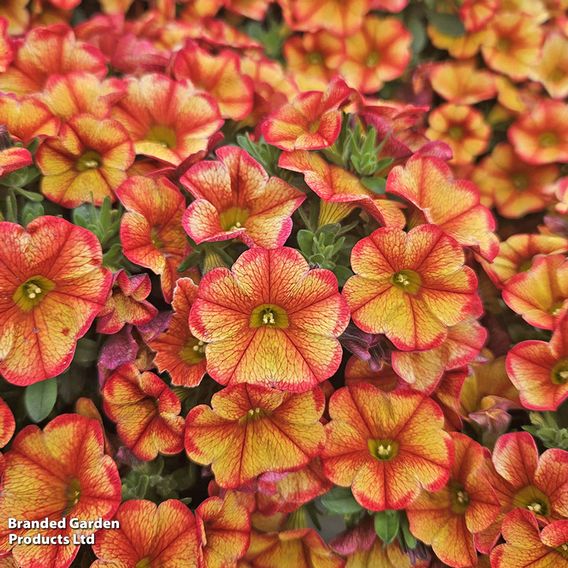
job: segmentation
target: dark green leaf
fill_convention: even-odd
[[[386,189],[386,179],[382,178],[370,177],[362,177],[361,181],[365,187],[374,193],[381,195],[385,193]]]
[[[297,239],[300,250],[305,254],[303,255],[309,256],[312,252],[312,246],[314,235],[310,230],[303,229],[297,232]]]
[[[392,543],[397,536],[399,531],[400,521],[399,511],[386,510],[378,512],[374,515],[374,522],[375,532],[384,543],[388,545],[388,544]]]
[[[335,487],[319,499],[322,505],[329,513],[346,515],[356,513],[362,511],[361,507],[354,498],[349,488]]]
[[[465,29],[463,24],[458,16],[454,14],[439,13],[437,12],[429,11],[427,15],[430,23],[432,25],[440,32],[451,37],[462,37],[465,33]]]
[[[46,380],[27,386],[25,390],[24,395],[24,402],[27,413],[31,420],[37,423],[45,419],[51,412],[55,404],[57,397],[57,380],[54,378]]]

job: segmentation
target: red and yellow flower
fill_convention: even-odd
[[[0,177],[28,166],[33,163],[33,158],[30,152],[26,148],[16,147],[10,147],[8,148],[0,149]],[[2,132],[0,128],[0,137]]]
[[[420,225],[408,233],[392,228],[380,228],[354,246],[351,257],[351,264],[355,274],[344,286],[344,294],[356,325],[367,333],[384,333],[398,349],[409,351],[430,349],[439,346],[448,335],[448,328],[457,324],[478,312],[479,301],[475,293],[477,282],[474,272],[464,265],[463,251],[455,240],[447,236],[436,225]]]
[[[526,322],[541,329],[554,329],[559,319],[564,312],[568,298],[568,260],[564,255],[558,254],[543,256],[537,256],[529,269],[510,278],[505,285],[502,295],[505,302],[512,310],[521,315]]]
[[[217,484],[225,488],[237,488],[266,472],[278,472],[296,470],[308,464],[320,452],[324,439],[324,431],[320,421],[324,408],[324,396],[319,388],[302,393],[287,393],[265,387],[250,385],[235,385],[224,389],[214,395],[211,402],[212,408],[206,405],[195,406],[187,416],[185,439],[186,452],[193,461],[206,465],[211,464]]]
[[[564,99],[568,96],[568,39],[563,35],[559,33],[551,33],[546,39],[543,46],[540,60],[530,75],[531,79],[541,82],[551,97],[559,100]]]
[[[67,208],[73,208],[87,201],[100,206],[106,197],[114,200],[114,192],[127,178],[127,171],[134,161],[134,150],[129,135],[119,122],[111,119],[101,119],[94,116],[84,114],[75,117],[63,124],[57,137],[49,138],[42,143],[37,153],[37,163],[43,175],[41,182],[41,192],[51,200]]]
[[[110,520],[118,508],[121,498],[121,485],[117,467],[109,456],[104,455],[103,436],[102,428],[97,421],[74,414],[65,414],[57,417],[47,424],[43,431],[35,425],[28,426],[19,432],[10,449],[4,456],[3,484],[0,499],[0,512],[5,519],[11,517],[20,520],[41,520],[46,517],[54,521],[59,521],[64,517],[73,517],[85,522],[99,519]],[[38,533],[45,537],[67,536],[72,540],[74,534],[92,535],[94,529],[74,529],[68,525],[62,529],[9,529],[4,525],[0,537],[0,553],[7,554],[10,550],[19,567],[30,568],[40,566],[48,568],[65,568],[71,565],[79,549],[78,545],[72,543],[47,546],[39,544],[8,544],[8,535],[31,536]]]
[[[449,481],[443,489],[434,493],[425,491],[408,506],[407,513],[411,532],[416,537],[432,547],[438,558],[448,565],[456,568],[477,566],[477,553],[474,541],[474,534],[488,527],[496,518],[500,511],[500,504],[490,482],[488,474],[489,451],[466,435],[456,432],[451,434],[455,453]]]
[[[301,93],[291,102],[284,105],[268,116],[261,126],[262,134],[267,142],[283,150],[314,150],[329,147],[336,141],[341,129],[342,119],[341,106],[345,104],[352,90],[339,78],[332,81],[325,92],[311,91]]]
[[[342,350],[337,338],[346,328],[349,318],[347,306],[337,290],[337,279],[331,271],[324,269],[310,269],[300,252],[294,249],[284,247],[271,250],[256,248],[247,251],[238,258],[232,269],[217,268],[207,273],[200,282],[197,298],[192,307],[189,320],[192,334],[198,339],[206,343],[207,371],[220,384],[248,383],[276,387],[295,392],[308,390],[333,375],[341,362]]]
[[[105,414],[116,423],[117,432],[121,440],[138,459],[148,461],[156,458],[158,454],[173,455],[183,451],[183,441],[184,419],[179,416],[181,404],[178,398],[158,376],[150,372],[140,372],[134,363],[120,367],[107,379],[102,390]]]
[[[102,254],[100,245],[95,235],[60,218],[43,215],[28,224],[27,229],[12,223],[0,222],[0,325],[3,337],[11,336],[11,344],[0,364],[0,374],[9,382],[19,385],[27,385],[61,374],[71,363],[77,340],[86,333],[95,317],[104,305],[108,296],[112,279],[110,272],[102,268]]]
[[[451,438],[443,430],[444,421],[442,411],[432,400],[418,393],[386,393],[370,384],[361,383],[337,390],[330,399],[329,410],[331,420],[326,426],[327,441],[321,454],[325,475],[336,485],[350,487],[356,500],[364,507],[371,510],[401,509],[407,507],[419,494],[423,487],[433,492],[441,489],[448,480],[452,454]]]
[[[25,96],[23,97],[7,94],[0,97],[0,124],[5,126],[9,134],[25,144],[29,144],[36,137],[54,136],[58,133],[60,124],[58,119],[52,114],[45,104],[34,98]]]
[[[14,50],[9,37],[8,32],[8,20],[2,17],[0,11],[0,72],[5,72],[8,67],[12,61],[14,56]]]
[[[190,248],[181,225],[181,220],[185,206],[185,200],[177,187],[165,178],[154,179],[135,175],[121,185],[115,193],[127,211],[121,219],[120,236],[124,254],[131,262],[150,269],[156,274],[160,275],[162,291],[167,302],[171,301],[176,280],[184,274],[177,271],[178,266],[189,253]]]
[[[129,568],[133,567],[146,568],[178,568],[181,562],[186,568],[199,568],[199,545],[195,519],[190,509],[180,501],[171,499],[158,504],[145,500],[130,500],[122,503],[115,518],[119,523],[119,529],[103,529],[98,532],[93,550],[98,559],[90,566],[94,568]]]
[[[459,11],[459,16],[463,23],[466,30],[470,32],[475,32],[484,28],[493,18],[501,6],[500,0],[464,0],[461,4]]]
[[[207,149],[211,136],[216,133],[223,124],[217,104],[212,96],[199,92],[187,81],[176,81],[164,75],[158,74],[148,74],[138,78],[131,77],[126,80],[126,95],[112,108],[112,116],[124,126],[133,140],[136,153],[150,157],[177,166],[188,156]]]
[[[0,397],[0,448],[6,446],[11,439],[15,431],[16,425],[13,413],[7,403]]]
[[[185,230],[196,243],[240,238],[249,246],[261,246],[267,248],[282,246],[289,236],[292,228],[291,214],[301,205],[305,197],[301,192],[277,177],[269,177],[260,164],[253,159],[246,151],[234,146],[226,146],[215,151],[219,161],[202,161],[191,167],[184,175],[181,181],[185,188],[196,198],[186,210],[182,222]]]

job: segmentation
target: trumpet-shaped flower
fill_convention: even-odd
[[[471,105],[496,97],[497,91],[495,77],[491,72],[477,69],[471,61],[450,61],[435,65],[430,74],[430,78],[433,89],[448,102],[458,105]]]
[[[539,63],[535,66],[530,74],[531,79],[541,82],[551,97],[559,100],[564,99],[568,96],[568,39],[563,34],[556,32],[552,32],[546,39],[543,46],[541,56]]]
[[[0,96],[0,124],[4,125],[8,131],[10,135],[25,144],[29,144],[34,138],[38,137],[53,136],[57,134],[60,126],[59,121],[42,102],[34,98],[27,96],[20,97],[10,94]]]

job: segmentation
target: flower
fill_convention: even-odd
[[[143,325],[153,319],[158,313],[157,309],[146,299],[151,290],[151,283],[148,274],[141,274],[130,276],[122,269],[113,275],[113,289],[105,305],[98,315],[97,326],[97,333],[114,334],[120,331],[126,324],[137,325]]]
[[[28,145],[35,137],[55,136],[59,130],[59,121],[52,114],[45,104],[34,98],[25,96],[21,97],[9,94],[3,94],[0,98],[0,124],[4,124],[10,135],[16,138],[23,143]]]
[[[38,426],[29,425],[18,433],[9,451],[4,455],[5,461],[2,491],[0,495],[0,511],[4,519],[10,517],[20,520],[41,520],[46,517],[54,521],[60,521],[63,517],[76,518],[81,521],[110,520],[114,515],[121,501],[121,485],[117,468],[112,459],[104,454],[102,428],[98,421],[74,414],[63,414],[55,418],[44,427],[43,432]],[[6,555],[10,550],[19,567],[28,568],[40,566],[48,568],[65,568],[70,566],[79,549],[78,545],[72,543],[47,546],[38,544],[9,544],[8,534],[31,535],[26,529],[10,529],[3,527],[0,539],[0,552]],[[68,526],[62,529],[39,529],[32,532],[47,537],[67,536],[71,540],[74,534],[92,535],[94,529],[78,529]]]
[[[0,448],[6,446],[11,439],[15,431],[16,425],[13,413],[7,403],[0,397]]]
[[[518,155],[529,164],[536,165],[568,161],[568,105],[560,101],[544,100],[529,112],[524,113],[509,127],[508,136],[510,141]]]
[[[247,383],[270,386],[295,392],[309,390],[335,373],[341,361],[342,349],[337,338],[347,326],[349,318],[347,306],[337,290],[337,279],[330,270],[310,268],[300,252],[294,249],[283,247],[270,250],[255,248],[244,252],[235,262],[231,271],[225,268],[216,268],[207,273],[200,282],[197,297],[191,309],[189,321],[191,333],[206,344],[207,372],[220,384]]]
[[[387,192],[404,198],[420,210],[427,222],[436,225],[463,246],[471,246],[490,262],[498,254],[499,242],[494,234],[495,222],[489,210],[480,203],[479,189],[468,180],[454,178],[450,169],[444,161],[436,157],[415,155],[407,161],[405,166],[397,166],[391,170],[387,179]],[[449,199],[439,200],[441,190]]]
[[[435,225],[420,225],[408,233],[392,228],[379,228],[354,246],[351,257],[351,264],[355,274],[345,284],[343,292],[355,324],[367,333],[384,333],[398,349],[409,351],[430,349],[439,346],[448,334],[448,328],[455,325],[478,312],[478,300],[474,293],[477,282],[474,272],[464,265],[463,251],[454,239],[447,236]]]
[[[336,485],[350,487],[356,500],[364,508],[377,511],[405,508],[417,497],[423,487],[432,492],[442,488],[448,480],[452,454],[451,438],[443,431],[443,415],[439,407],[430,399],[414,392],[386,393],[370,384],[362,383],[339,389],[332,396],[329,404],[330,422],[325,426],[327,439],[321,455],[325,475]]]
[[[185,201],[179,189],[172,183],[164,178],[153,179],[148,177],[132,176],[115,191],[117,196],[127,211],[121,218],[120,237],[124,254],[131,262],[150,269],[160,276],[163,295],[167,302],[171,301],[176,279],[184,275],[177,271],[178,266],[191,251],[181,224]]]
[[[0,223],[0,327],[4,334],[12,334],[12,346],[0,362],[0,374],[11,383],[24,386],[58,375],[68,367],[73,357],[77,340],[86,333],[95,317],[104,305],[109,293],[112,277],[109,271],[102,268],[102,254],[100,245],[94,234],[63,219],[50,216],[42,216],[29,223],[26,229],[16,224],[5,222]]]
[[[451,147],[453,154],[452,163],[459,165],[471,163],[477,156],[486,150],[491,132],[490,128],[486,123],[481,113],[470,106],[446,103],[433,110],[429,116],[429,127],[425,135],[431,139],[440,140],[446,143]]]
[[[340,133],[342,121],[342,114],[339,109],[346,101],[352,90],[339,78],[331,81],[326,92],[314,91],[307,91],[296,96],[293,101],[282,106],[268,116],[261,125],[262,134],[267,142],[283,150],[314,150],[329,147],[334,143]]]
[[[5,72],[13,60],[14,54],[14,50],[8,34],[8,27],[9,23],[8,20],[2,17],[0,11],[0,72]]]
[[[301,192],[277,177],[269,177],[259,163],[243,150],[234,146],[226,146],[215,151],[219,161],[202,161],[192,166],[184,175],[180,183],[196,198],[186,210],[182,222],[185,230],[196,243],[224,240],[239,237],[249,246],[261,246],[267,248],[282,246],[289,236],[292,228],[291,214],[301,205],[305,197]]]
[[[135,364],[128,364],[120,367],[107,379],[102,389],[105,414],[117,424],[117,432],[121,440],[138,459],[147,461],[155,459],[159,453],[166,455],[175,455],[183,450],[183,441],[184,419],[179,416],[181,404],[178,398],[158,376],[150,372],[139,372]]]
[[[186,451],[191,460],[201,464],[211,464],[216,482],[223,488],[237,488],[266,472],[278,472],[295,470],[304,466],[320,452],[324,439],[323,427],[319,421],[324,410],[324,396],[319,388],[302,393],[287,393],[264,387],[252,385],[237,385],[228,387],[213,395],[211,406],[201,405],[192,408],[187,417],[185,440]]]
[[[0,177],[28,166],[34,162],[31,154],[28,149],[17,147],[6,148],[0,149]]]
[[[115,517],[119,524],[119,528],[103,529],[98,532],[93,549],[97,558],[91,568],[117,567],[124,568],[137,566],[141,568],[174,568],[182,562],[185,568],[198,568],[199,549],[195,518],[189,508],[179,500],[170,499],[158,504],[145,500],[130,500],[122,503]]]
[[[491,566],[498,568],[544,568],[565,565],[568,561],[568,520],[564,520],[553,522],[539,531],[539,525],[535,516],[531,512],[517,509],[505,517],[503,524],[503,533],[506,543],[498,546],[491,552]]]
[[[540,61],[533,69],[530,74],[531,79],[541,82],[552,98],[561,100],[568,96],[568,41],[565,36],[559,33],[551,33],[546,38],[543,46]]]
[[[73,118],[63,124],[57,137],[46,139],[37,150],[37,163],[43,175],[41,182],[41,192],[51,200],[67,208],[73,208],[87,201],[100,206],[107,196],[114,201],[114,192],[127,177],[126,170],[134,163],[134,150],[128,134],[121,124],[111,119],[103,119],[84,114]]]
[[[425,491],[408,507],[407,512],[411,533],[416,537],[432,547],[438,558],[448,565],[457,568],[477,565],[477,554],[474,541],[474,534],[488,527],[496,518],[500,511],[500,504],[491,485],[487,472],[487,464],[490,454],[485,448],[464,434],[453,432],[451,436],[454,443],[455,454],[449,481],[443,489],[434,493]]]
[[[507,355],[507,372],[512,382],[520,392],[520,398],[524,407],[529,409],[555,411],[568,396],[568,319],[565,317],[559,321],[549,342],[534,340],[523,341],[513,346]]]
[[[131,77],[126,80],[126,94],[113,108],[111,115],[124,126],[133,140],[136,153],[177,166],[190,155],[207,149],[210,137],[217,132],[223,124],[216,101],[210,95],[199,92],[187,81],[176,81],[162,74],[148,74],[137,78]]]
[[[470,32],[475,32],[481,30],[490,22],[501,7],[500,0],[464,0],[461,4],[459,11],[459,16],[463,23],[466,30]]]
[[[545,256],[537,256],[529,269],[510,278],[506,283],[502,293],[503,299],[512,310],[521,315],[526,322],[541,329],[554,329],[558,320],[565,310],[566,300],[568,300],[568,261],[563,254],[553,254]]]

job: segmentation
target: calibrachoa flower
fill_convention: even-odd
[[[525,408],[540,410],[556,410],[568,396],[568,320],[566,317],[559,321],[549,342],[534,340],[529,340],[518,343],[510,350],[507,356],[507,371],[511,380],[520,392],[520,399]]]
[[[198,91],[188,81],[176,81],[164,75],[156,74],[149,74],[138,78],[130,78],[126,83],[126,94],[113,108],[111,116],[123,124],[133,140],[136,153],[144,155],[176,166],[190,155],[206,149],[210,138],[223,124],[217,104],[212,96]]]
[[[167,371],[171,378],[172,384],[182,386],[191,387],[199,385],[206,371],[205,350],[205,344],[191,334],[188,320],[191,306],[197,297],[197,287],[190,278],[181,278],[177,280],[173,295],[172,305],[174,312],[168,324],[167,329],[148,344],[156,352],[154,362],[160,372]]]
[[[121,219],[120,236],[124,254],[131,262],[149,268],[160,276],[162,289],[166,301],[171,301],[176,279],[184,275],[177,272],[178,266],[189,253],[190,248],[181,225],[185,201],[179,189],[165,178],[154,179],[140,176],[132,176],[116,190],[116,194],[127,211]]]
[[[268,471],[288,471],[298,469],[306,465],[321,449],[324,439],[323,427],[319,421],[324,408],[324,396],[319,388],[302,393],[287,393],[264,387],[249,385],[236,385],[224,389],[214,395],[211,402],[212,408],[203,404],[192,409],[187,417],[185,445],[188,456],[197,463],[211,464],[217,483],[224,488],[237,488]]]
[[[261,246],[267,248],[282,246],[290,234],[292,227],[291,215],[306,198],[301,192],[277,177],[269,177],[260,164],[242,149],[232,146],[226,146],[216,151],[217,161],[205,161],[197,163],[188,170],[181,181],[185,188],[196,198],[185,212],[182,223],[189,236],[198,244],[205,241],[217,241],[240,237],[248,246]]]
[[[200,282],[197,298],[193,304],[189,317],[191,333],[206,344],[207,372],[221,384],[249,383],[276,387],[295,392],[308,390],[333,375],[341,362],[342,350],[337,338],[347,326],[349,317],[347,306],[337,290],[337,279],[330,270],[311,269],[298,250],[283,247],[272,250],[256,248],[247,251],[238,258],[232,269],[217,268],[207,273]]]
[[[541,329],[554,329],[559,318],[564,313],[566,302],[568,298],[568,260],[564,255],[558,254],[544,256],[537,256],[528,271],[520,273],[510,278],[505,285],[503,292],[503,299],[512,310],[521,315],[526,322]]]
[[[28,145],[35,137],[55,136],[59,130],[59,121],[50,111],[45,104],[34,98],[30,97],[19,97],[15,95],[3,95],[0,98],[0,124],[4,125],[11,136]]]
[[[568,565],[568,520],[564,520],[553,522],[541,529],[535,516],[529,512],[521,509],[517,509],[508,515],[503,522],[503,536],[506,543],[498,546],[491,552],[491,565],[497,568],[538,568],[559,567]]]
[[[0,176],[3,176],[32,164],[33,160],[31,153],[27,149],[18,147],[11,147],[9,148],[0,149]]]
[[[179,416],[181,409],[180,400],[158,376],[150,372],[140,372],[135,364],[123,365],[107,379],[102,390],[105,414],[117,424],[117,432],[121,440],[139,460],[151,460],[156,458],[158,454],[172,455],[181,452],[183,448],[184,419]]]
[[[148,500],[132,500],[124,502],[120,507],[115,518],[119,524],[119,528],[101,530],[97,534],[93,550],[98,559],[91,566],[95,568],[111,567],[116,568],[176,568],[182,565],[188,568],[199,568],[199,546],[195,519],[189,508],[180,501],[169,498],[158,505]]]
[[[488,451],[472,439],[460,433],[451,433],[455,452],[449,481],[445,488],[434,493],[424,491],[407,509],[408,518],[412,534],[427,544],[432,545],[434,551],[441,560],[452,567],[468,567],[477,565],[477,555],[473,535],[489,526],[500,512],[500,504],[492,487],[487,473]]]
[[[385,393],[372,385],[361,383],[340,389],[332,395],[329,407],[331,420],[326,426],[327,440],[321,455],[325,475],[338,486],[351,487],[355,499],[364,507],[371,510],[400,509],[407,507],[419,494],[422,488],[434,491],[441,489],[448,480],[452,456],[451,438],[443,430],[443,416],[439,407],[430,399],[418,393]]]
[[[13,518],[20,520],[42,520],[47,517],[53,521],[60,521],[63,517],[76,518],[81,521],[110,520],[118,508],[121,498],[121,485],[117,468],[112,459],[103,453],[103,435],[101,426],[97,421],[74,414],[65,414],[56,417],[46,425],[43,431],[35,425],[28,426],[19,432],[10,449],[4,456],[5,461],[0,499],[0,513],[4,519]],[[66,536],[73,540],[73,534],[91,535],[95,530],[84,526],[79,529],[70,527],[38,529],[8,529],[5,523],[0,534],[0,552],[5,554],[11,551],[19,567],[29,568],[40,566],[48,568],[65,568],[70,566],[79,549],[78,544],[26,544],[9,543],[8,537],[10,533],[25,537],[39,534],[43,537],[57,539],[57,535]]]
[[[565,99],[568,95],[568,39],[562,34],[552,32],[546,39],[543,46],[540,61],[533,69],[530,78],[541,82],[551,96],[556,99]]]
[[[409,351],[429,349],[439,346],[448,334],[448,328],[457,324],[478,312],[479,301],[475,294],[476,278],[472,270],[464,265],[463,251],[455,240],[447,236],[435,225],[421,225],[406,233],[400,229],[381,228],[357,243],[353,249],[351,263],[356,275],[349,279],[344,288],[344,294],[356,325],[368,333],[384,333],[400,349]]]
[[[6,446],[12,437],[15,431],[16,425],[13,413],[7,403],[0,397],[0,448]]]
[[[112,281],[111,273],[102,267],[102,254],[99,242],[93,234],[60,218],[45,216],[33,220],[26,228],[7,222],[0,223],[0,326],[3,335],[11,334],[13,344],[0,362],[0,374],[12,384],[27,385],[62,373],[71,363],[77,340],[86,333],[92,321],[105,304]]]
[[[262,124],[262,133],[267,142],[284,150],[314,150],[329,147],[334,143],[340,133],[342,121],[342,114],[339,109],[346,101],[351,92],[343,80],[338,79],[331,82],[326,92],[310,91],[300,94],[291,102],[283,106],[268,116]]]
[[[114,192],[127,178],[127,171],[134,161],[134,149],[128,134],[121,124],[111,119],[102,119],[84,114],[71,119],[63,125],[57,137],[49,138],[42,143],[37,153],[37,163],[43,175],[41,186],[42,193],[51,200],[67,208],[75,207],[86,201],[98,205],[107,197],[114,201]]]

